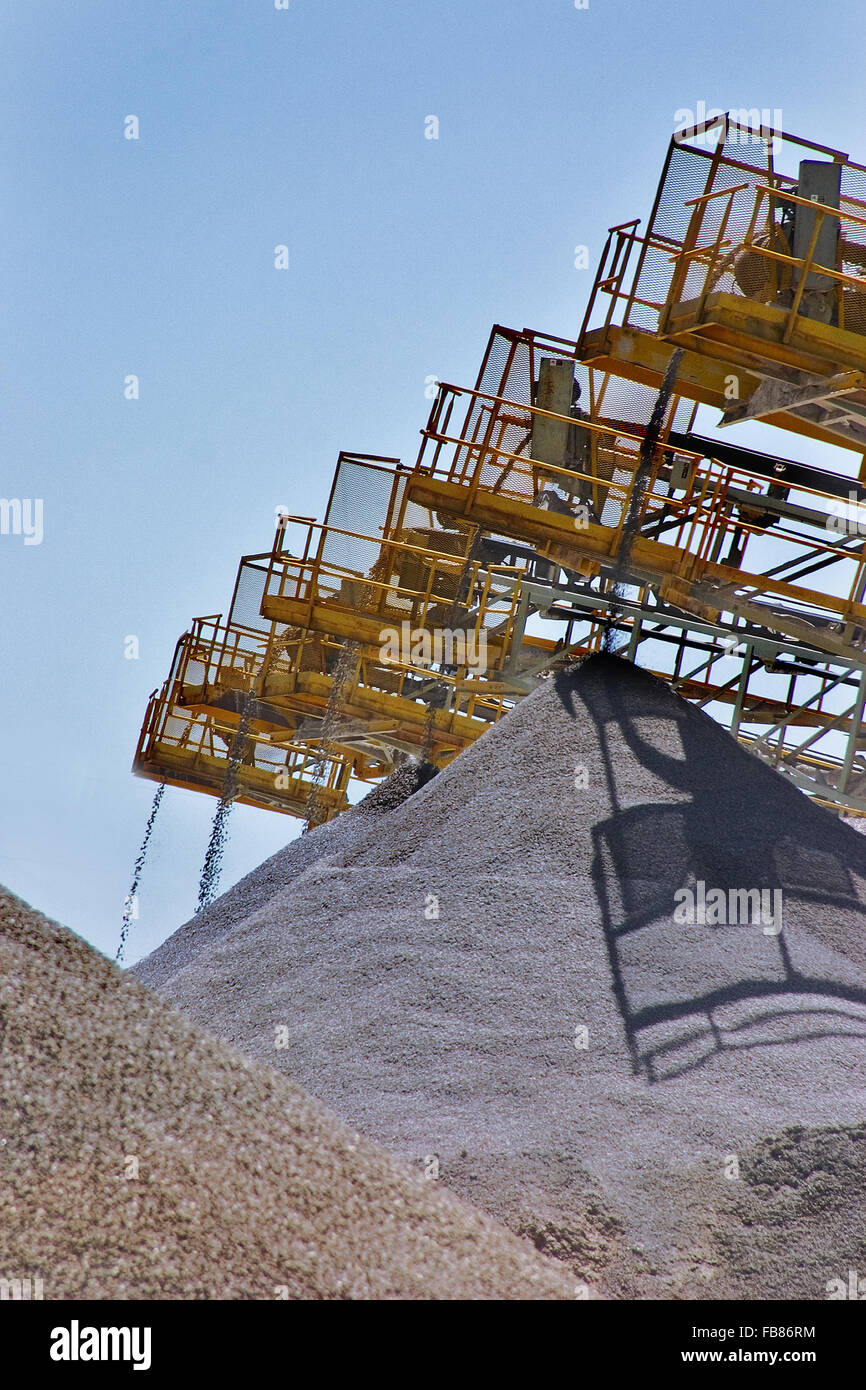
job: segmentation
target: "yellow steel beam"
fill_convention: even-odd
[[[853,731],[853,721],[849,719],[839,724],[837,714],[812,708],[795,707],[785,702],[759,695],[746,693],[741,718],[743,723],[773,726],[783,722],[791,726],[812,728],[829,727],[842,734]],[[737,699],[737,690],[689,680],[672,682],[670,672],[656,671],[655,675],[661,680],[671,683],[676,692],[691,702],[706,701],[734,705]],[[866,729],[857,742],[866,746]]]
[[[360,645],[359,655],[369,659],[376,659],[386,639],[385,632],[396,628],[399,632],[401,620],[380,615],[369,616],[361,609],[355,609],[331,600],[324,600],[318,603],[269,594],[263,599],[261,612],[265,618],[337,638],[356,642]],[[507,644],[492,631],[487,629],[487,651],[489,664],[494,665],[507,654]],[[420,629],[427,624],[419,624]]]
[[[681,332],[716,328],[729,331],[732,346],[739,342],[744,348],[757,340],[764,355],[769,359],[794,369],[816,375],[830,375],[845,367],[855,371],[866,372],[866,335],[854,332],[801,315],[796,316],[789,341],[784,340],[789,312],[775,305],[723,292],[709,294],[703,309],[700,301],[689,301],[672,306],[666,337],[674,338]]]
[[[223,794],[226,776],[226,761],[197,751],[184,750],[158,742],[137,760],[133,769],[136,774],[150,780],[169,783],[180,788],[207,793],[217,798]],[[284,791],[275,787],[273,774],[243,765],[238,770],[238,793],[234,799],[244,804],[278,810],[290,815],[304,817],[306,810],[307,797],[314,784],[304,779],[292,778]],[[349,806],[345,792],[322,786],[316,786],[316,796],[329,818]]]
[[[418,701],[395,694],[356,684],[346,690],[340,702],[340,713],[346,720],[358,720],[370,725],[374,737],[378,728],[393,730],[401,741],[421,747],[431,724],[434,742],[461,750],[471,744],[489,725],[490,721],[446,710],[433,710]],[[267,682],[262,697],[280,710],[303,716],[321,716],[327,710],[333,686],[333,677],[315,672],[300,672],[281,675],[279,693],[270,692]],[[236,727],[240,715],[215,705],[191,703],[184,707],[196,714],[205,714],[230,727]],[[270,727],[291,737],[293,732],[275,724]],[[475,692],[479,698],[489,693],[486,684]]]
[[[741,340],[737,346],[735,361],[733,345],[725,341],[680,332],[675,342],[686,349],[677,374],[676,392],[688,399],[723,410],[731,404],[730,377],[734,367],[738,376],[737,399],[748,399],[768,373],[755,370],[762,359],[753,341],[751,348]],[[589,331],[581,344],[580,357],[583,362],[618,377],[659,389],[670,357],[671,343],[648,332],[619,326]],[[780,411],[765,417],[765,422],[812,439],[861,452],[857,445],[829,429],[811,421]],[[830,365],[823,359],[800,357],[805,369],[819,376]],[[739,301],[752,305],[755,301]]]
[[[779,580],[702,559],[684,549],[666,545],[637,534],[632,543],[629,560],[629,574],[662,587],[662,594],[697,616],[713,620],[723,611],[754,609],[765,627],[801,641],[808,632],[812,643],[819,640],[814,629],[793,615],[779,613],[752,603],[756,594],[741,594],[744,588],[824,610],[859,626],[866,626],[866,606],[853,600],[803,588]],[[544,556],[572,569],[583,558],[613,561],[620,531],[591,522],[577,529],[571,517],[478,489],[472,499],[469,488],[418,473],[408,479],[408,494],[416,503],[469,517],[487,529],[535,544]],[[824,631],[819,639],[823,649],[857,660],[864,654],[841,637]]]

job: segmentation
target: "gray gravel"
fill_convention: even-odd
[[[825,1282],[866,1256],[863,1181],[848,1159],[866,1112],[866,841],[737,745],[714,721],[620,658],[596,657],[535,692],[433,781],[381,818],[347,815],[275,856],[135,968],[138,975],[214,1033],[302,1083],[358,1128],[418,1163],[437,1155],[441,1178],[617,1294],[692,1296],[825,1297]],[[747,1279],[737,1231],[754,1220],[741,1202],[767,1140],[792,1126],[814,1147],[820,1127],[829,1191],[821,1213],[806,1203],[766,1237],[777,1242]],[[700,878],[710,887],[782,889],[785,931],[776,938],[753,926],[676,925],[674,892]],[[274,1049],[276,1026],[288,1028],[288,1047]],[[724,1177],[733,1155],[742,1168],[739,1180]],[[799,1190],[782,1175],[779,1190]]]
[[[372,790],[355,806],[337,818],[299,836],[242,879],[209,906],[191,918],[154,952],[136,966],[136,973],[152,987],[158,986],[195,953],[221,936],[257,907],[269,901],[274,895],[313,865],[342,863],[352,856],[353,851],[375,842],[380,835],[378,818],[394,809],[438,773],[433,765],[410,760]]]

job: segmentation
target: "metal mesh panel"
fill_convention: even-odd
[[[647,240],[634,287],[634,298],[661,307],[666,301],[674,270],[672,255],[683,243],[696,210],[686,203],[706,192],[731,189],[745,182],[748,186],[734,196],[726,227],[725,240],[739,244],[747,230],[754,206],[756,186],[767,183],[769,174],[765,144],[762,140],[763,158],[754,152],[749,161],[760,167],[749,169],[725,160],[727,146],[714,168],[711,152],[683,145],[673,148],[653,221],[648,229]],[[728,198],[717,197],[703,204],[699,244],[708,245],[716,239],[722,219],[728,211]],[[697,296],[703,288],[706,275],[706,264],[696,259],[688,270],[679,298],[685,301]],[[658,330],[658,311],[635,301],[629,308],[628,321],[631,326],[654,332]],[[725,281],[715,288],[728,289],[736,282],[729,270]],[[738,161],[744,152],[738,146],[731,157]]]
[[[480,462],[479,489],[537,505],[544,491],[574,502],[575,493],[584,497],[603,524],[616,526],[622,513],[623,496],[619,488],[627,486],[636,466],[641,442],[621,436],[596,435],[591,444],[589,431],[581,431],[580,420],[622,425],[626,433],[641,436],[658,396],[655,389],[614,376],[576,361],[573,346],[532,333],[498,328],[492,333],[476,389],[509,402],[472,398],[461,425],[449,427],[445,432],[468,442],[454,446],[449,478],[468,484]],[[541,364],[546,358],[569,362],[579,392],[570,415],[575,422],[567,439],[564,466],[595,474],[598,485],[569,486],[567,477],[539,466],[544,460],[533,457],[533,413]],[[661,437],[665,438],[669,428],[688,429],[694,416],[695,405],[674,396],[669,406]],[[661,505],[653,500],[650,511]],[[667,492],[661,484],[654,490]]]
[[[228,620],[230,626],[241,626],[255,631],[264,632],[270,630],[270,622],[262,617],[261,608],[267,575],[267,565],[260,563],[255,563],[249,560],[243,560],[239,568],[236,589]]]
[[[532,416],[529,408],[534,402],[541,358],[573,359],[573,351],[542,340],[533,335],[494,329],[475,389],[491,395],[502,397],[515,404],[503,405],[475,398],[470,405],[461,431],[461,438],[483,445],[480,487],[531,501],[537,489],[530,465],[532,434]],[[454,468],[457,475],[474,471],[480,449],[459,448],[455,456]],[[581,398],[586,399],[588,384],[586,369],[574,361],[575,378],[581,388]],[[505,455],[516,455],[518,462],[509,460]]]
[[[866,276],[866,227],[850,221],[843,221],[840,245],[840,269],[847,274],[861,277]],[[842,168],[840,207],[842,212],[861,219],[866,217],[866,171],[846,165]],[[845,286],[842,292],[842,325],[851,332],[866,333],[866,296],[858,288]]]
[[[375,535],[380,532],[389,513],[392,491],[395,486],[395,474],[389,469],[379,467],[364,459],[341,456],[336,469],[331,498],[324,520],[326,526],[359,533],[363,536]],[[345,536],[346,554],[351,554],[349,538]],[[355,568],[364,569],[362,561]],[[403,481],[397,475],[397,486]]]
[[[190,685],[199,686],[203,685],[207,679],[208,667],[206,663],[200,660],[190,659],[187,664],[184,675],[185,683]]]
[[[369,578],[380,583],[390,580],[392,567],[390,553],[380,539],[387,529],[396,477],[390,470],[384,470],[359,461],[341,458],[338,464],[331,498],[325,520],[326,528],[320,557],[326,573],[319,573],[318,598],[338,599],[343,604],[360,609],[369,608],[381,591],[362,581]],[[395,484],[401,488],[405,485],[401,477]],[[350,531],[357,534],[345,535],[340,531]],[[341,572],[335,576],[333,570]]]
[[[656,214],[647,231],[647,244],[644,248],[634,288],[635,299],[661,307],[665,302],[673,269],[670,258],[672,251],[683,242],[693,210],[685,205],[687,201],[704,193],[711,168],[710,153],[676,145],[672,150],[659,198]],[[658,329],[658,309],[634,301],[629,307],[628,322],[634,327],[654,332]],[[650,244],[650,237],[663,242],[661,246]]]
[[[237,690],[249,688],[251,678],[261,670],[268,647],[263,635],[257,638],[251,632],[228,628],[210,650],[209,682],[229,685]]]
[[[761,248],[792,255],[791,220],[794,209],[781,198],[759,197],[757,190],[766,186],[796,194],[800,160],[811,153],[807,148],[785,140],[781,157],[785,172],[776,170],[768,140],[731,127],[715,163],[711,152],[688,144],[674,145],[660,192],[656,213],[648,229],[625,318],[629,326],[653,333],[658,330],[658,310],[666,302],[676,268],[671,255],[682,247],[691,225],[697,247],[706,253],[692,258],[676,291],[676,302],[685,304],[699,298],[705,291],[726,293],[786,307],[792,269],[761,254]],[[844,217],[861,218],[866,210],[866,171],[842,163],[840,209],[843,214],[836,268],[858,277],[866,273],[866,228]],[[866,296],[855,285],[836,292],[841,302],[841,320],[850,331],[866,330]],[[709,198],[698,209],[685,204],[709,191],[715,194],[737,188],[735,195]],[[742,247],[747,234],[756,250]]]
[[[335,600],[342,605],[379,616],[390,623],[416,618],[421,599],[433,608],[456,601],[464,562],[474,529],[452,517],[412,503],[404,505],[407,476],[360,459],[342,457],[340,461],[328,513],[317,580],[317,598]]]
[[[172,741],[180,740],[189,729],[190,721],[189,716],[176,716],[167,714],[163,721],[159,737]]]
[[[649,419],[658,396],[657,388],[649,386],[591,368],[593,383],[593,399],[597,403],[592,416],[602,422],[621,424],[628,433],[641,433]],[[670,430],[686,431],[690,426],[696,410],[695,403],[673,394],[666,412],[666,416],[660,439],[664,442]]]

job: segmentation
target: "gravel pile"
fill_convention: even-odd
[[[206,1036],[72,934],[0,889],[0,1278],[42,1281],[44,1299],[504,1298],[574,1298],[574,1277],[505,1230],[350,1130],[292,1083]]]
[[[393,810],[433,778],[438,770],[431,764],[409,760],[341,816],[297,837],[182,926],[147,959],[146,982],[153,987],[158,986],[192,955],[228,931],[242,918],[271,898],[314,864],[343,862],[356,849],[375,842],[382,832],[377,819]]]
[[[311,1090],[353,1125],[418,1164],[435,1154],[441,1178],[615,1296],[826,1297],[826,1282],[866,1263],[863,1122],[866,1117],[866,842],[739,746],[710,718],[619,657],[596,657],[538,689],[440,775],[363,831],[354,812],[278,855],[221,900],[199,934],[183,928],[135,972],[213,1033]],[[781,895],[782,934],[757,926],[675,921],[680,889],[755,890]]]

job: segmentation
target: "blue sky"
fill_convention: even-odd
[[[425,379],[472,382],[493,321],[575,336],[593,274],[573,267],[574,245],[588,244],[593,266],[608,226],[648,212],[677,109],[708,106],[782,109],[784,129],[845,150],[865,163],[862,6],[857,2],[693,6],[661,0],[533,0],[403,0],[292,0],[284,12],[270,0],[77,0],[73,5],[2,4],[2,277],[5,305],[0,496],[44,499],[44,541],[1,535],[0,881],[113,956],[125,894],[154,789],[128,770],[148,693],[163,681],[176,639],[195,614],[226,611],[239,554],[269,547],[275,506],[320,516],[339,448],[413,458],[426,412]],[[128,958],[149,950],[192,912],[214,801],[169,788],[143,880]],[[236,806],[224,887],[298,833],[297,821]],[[289,246],[290,270],[274,270],[275,245]],[[123,398],[127,374],[140,377],[140,400]],[[124,139],[124,117],[139,117],[140,139]],[[139,660],[124,659],[124,638],[139,638]],[[439,118],[439,140],[424,139],[426,116]],[[812,458],[811,446],[792,440],[790,454]]]

